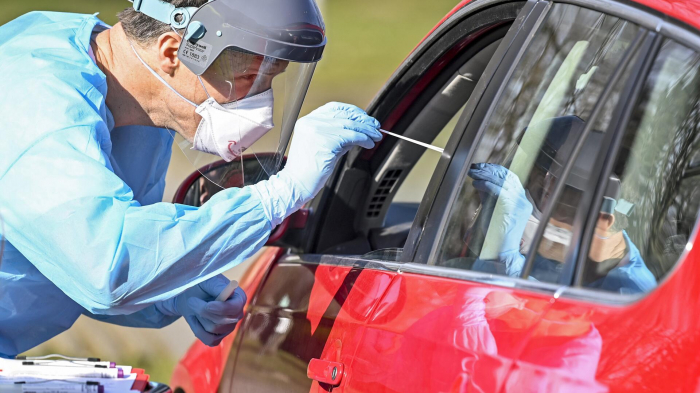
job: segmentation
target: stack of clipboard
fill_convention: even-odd
[[[128,366],[118,365],[113,362],[103,361],[97,358],[74,358],[54,354],[40,357],[18,357],[14,359],[0,359],[0,393],[72,393],[76,392],[87,393],[109,393],[138,392],[165,393],[171,390],[164,385],[160,385],[149,382],[149,376],[144,370]]]

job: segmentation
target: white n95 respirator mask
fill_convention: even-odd
[[[273,118],[274,95],[271,89],[261,93],[227,104],[220,105],[211,97],[195,108],[195,112],[202,117],[194,138],[193,146],[195,150],[217,155],[229,162],[241,156],[244,150],[252,145],[274,127]]]
[[[202,117],[194,137],[192,148],[199,151],[219,156],[229,162],[241,156],[243,152],[262,137],[269,131],[274,128],[273,119],[273,113],[274,97],[272,88],[255,95],[225,104],[220,104],[210,96],[200,78],[200,82],[209,98],[199,105],[196,104],[183,96],[173,88],[144,61],[132,45],[132,49],[139,60],[158,80],[185,101],[195,107],[195,112]]]

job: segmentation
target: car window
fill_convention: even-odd
[[[415,165],[410,171],[399,187],[390,205],[384,220],[384,227],[392,226],[406,221],[404,213],[410,210],[411,214],[410,221],[413,221],[419,205],[428,187],[428,185],[440,159],[441,154],[435,151],[426,148],[425,151]],[[455,128],[456,124],[464,109],[464,105],[443,128],[435,139],[429,143],[432,145],[444,149]]]
[[[687,243],[697,219],[700,194],[700,54],[668,39],[663,44],[646,81],[625,133],[604,197],[585,263],[581,283],[586,287],[621,293],[637,293],[649,291],[677,262]]]
[[[537,262],[530,278],[547,282],[557,282],[570,246],[573,221],[586,182],[626,77],[624,73],[596,121],[570,176],[566,180],[563,193],[557,201],[549,200],[550,193],[560,179],[565,166],[604,88],[641,29],[636,25],[609,15],[572,5],[554,4],[533,38],[514,71],[486,124],[454,203],[450,208],[448,223],[431,264],[487,272],[517,277],[521,275],[526,256],[530,248],[535,248]],[[540,223],[541,215],[550,203],[555,203],[551,219],[545,224]],[[539,225],[546,225],[542,243],[533,246],[533,238]]]
[[[400,257],[420,204],[425,194],[442,155],[438,152],[400,139],[381,164],[376,176],[378,180],[370,193],[371,197],[364,212],[368,225],[368,244],[371,251],[361,254],[366,258],[395,261]],[[455,130],[459,119],[473,90],[500,43],[500,39],[490,43],[464,60],[456,61],[449,71],[443,71],[446,77],[434,94],[422,107],[413,109],[419,111],[402,134],[443,149]]]

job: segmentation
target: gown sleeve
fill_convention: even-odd
[[[153,328],[158,329],[169,325],[177,320],[181,316],[169,316],[162,313],[157,309],[156,305],[151,305],[134,313],[126,315],[106,315],[92,314],[86,311],[83,312],[83,315],[96,320],[116,325],[138,328]]]
[[[104,86],[83,87],[84,81],[71,82],[71,78],[79,79],[72,67],[64,71],[56,64],[51,76],[36,79],[23,84],[23,94],[0,104],[0,117],[6,119],[0,129],[0,199],[6,239],[16,248],[47,278],[91,314],[120,315],[131,314],[176,295],[188,288],[229,269],[252,255],[264,245],[271,231],[272,225],[262,206],[259,195],[248,188],[222,190],[200,208],[168,203],[157,203],[145,206],[139,204],[128,185],[113,172],[108,158],[111,147],[110,130],[105,119]]]
[[[143,207],[134,199],[130,188],[110,170],[95,134],[100,131],[91,126],[71,126],[47,134],[23,152],[6,171],[0,173],[0,204],[4,213],[6,237],[39,271],[70,297],[92,314],[131,314],[159,301],[170,298],[195,285],[236,265],[252,255],[264,245],[271,231],[271,224],[262,207],[259,197],[248,188],[222,190],[200,208],[168,203],[157,203]]]

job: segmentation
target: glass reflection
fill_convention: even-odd
[[[475,151],[473,162],[450,215],[450,221],[440,249],[437,264],[519,277],[543,212],[551,204],[555,204],[553,217],[547,222],[544,240],[537,245],[537,267],[531,276],[539,281],[558,282],[571,242],[573,220],[579,205],[613,110],[620,96],[622,81],[618,82],[602,113],[598,118],[574,169],[567,179],[561,179],[563,170],[605,86],[640,30],[638,26],[611,16],[575,6],[555,4],[533,39],[498,102]],[[557,183],[566,181],[562,197],[555,201],[551,200],[550,195]]]
[[[609,215],[601,214],[591,244],[582,282],[583,286],[617,292],[619,286],[624,287],[623,294],[650,290],[670,270],[680,257],[696,222],[700,205],[700,54],[667,39],[662,46],[642,90],[641,96],[624,135],[622,145],[613,170],[613,176],[619,179],[619,196]],[[642,265],[649,273],[643,272],[635,267]],[[604,207],[608,201],[601,201]]]

